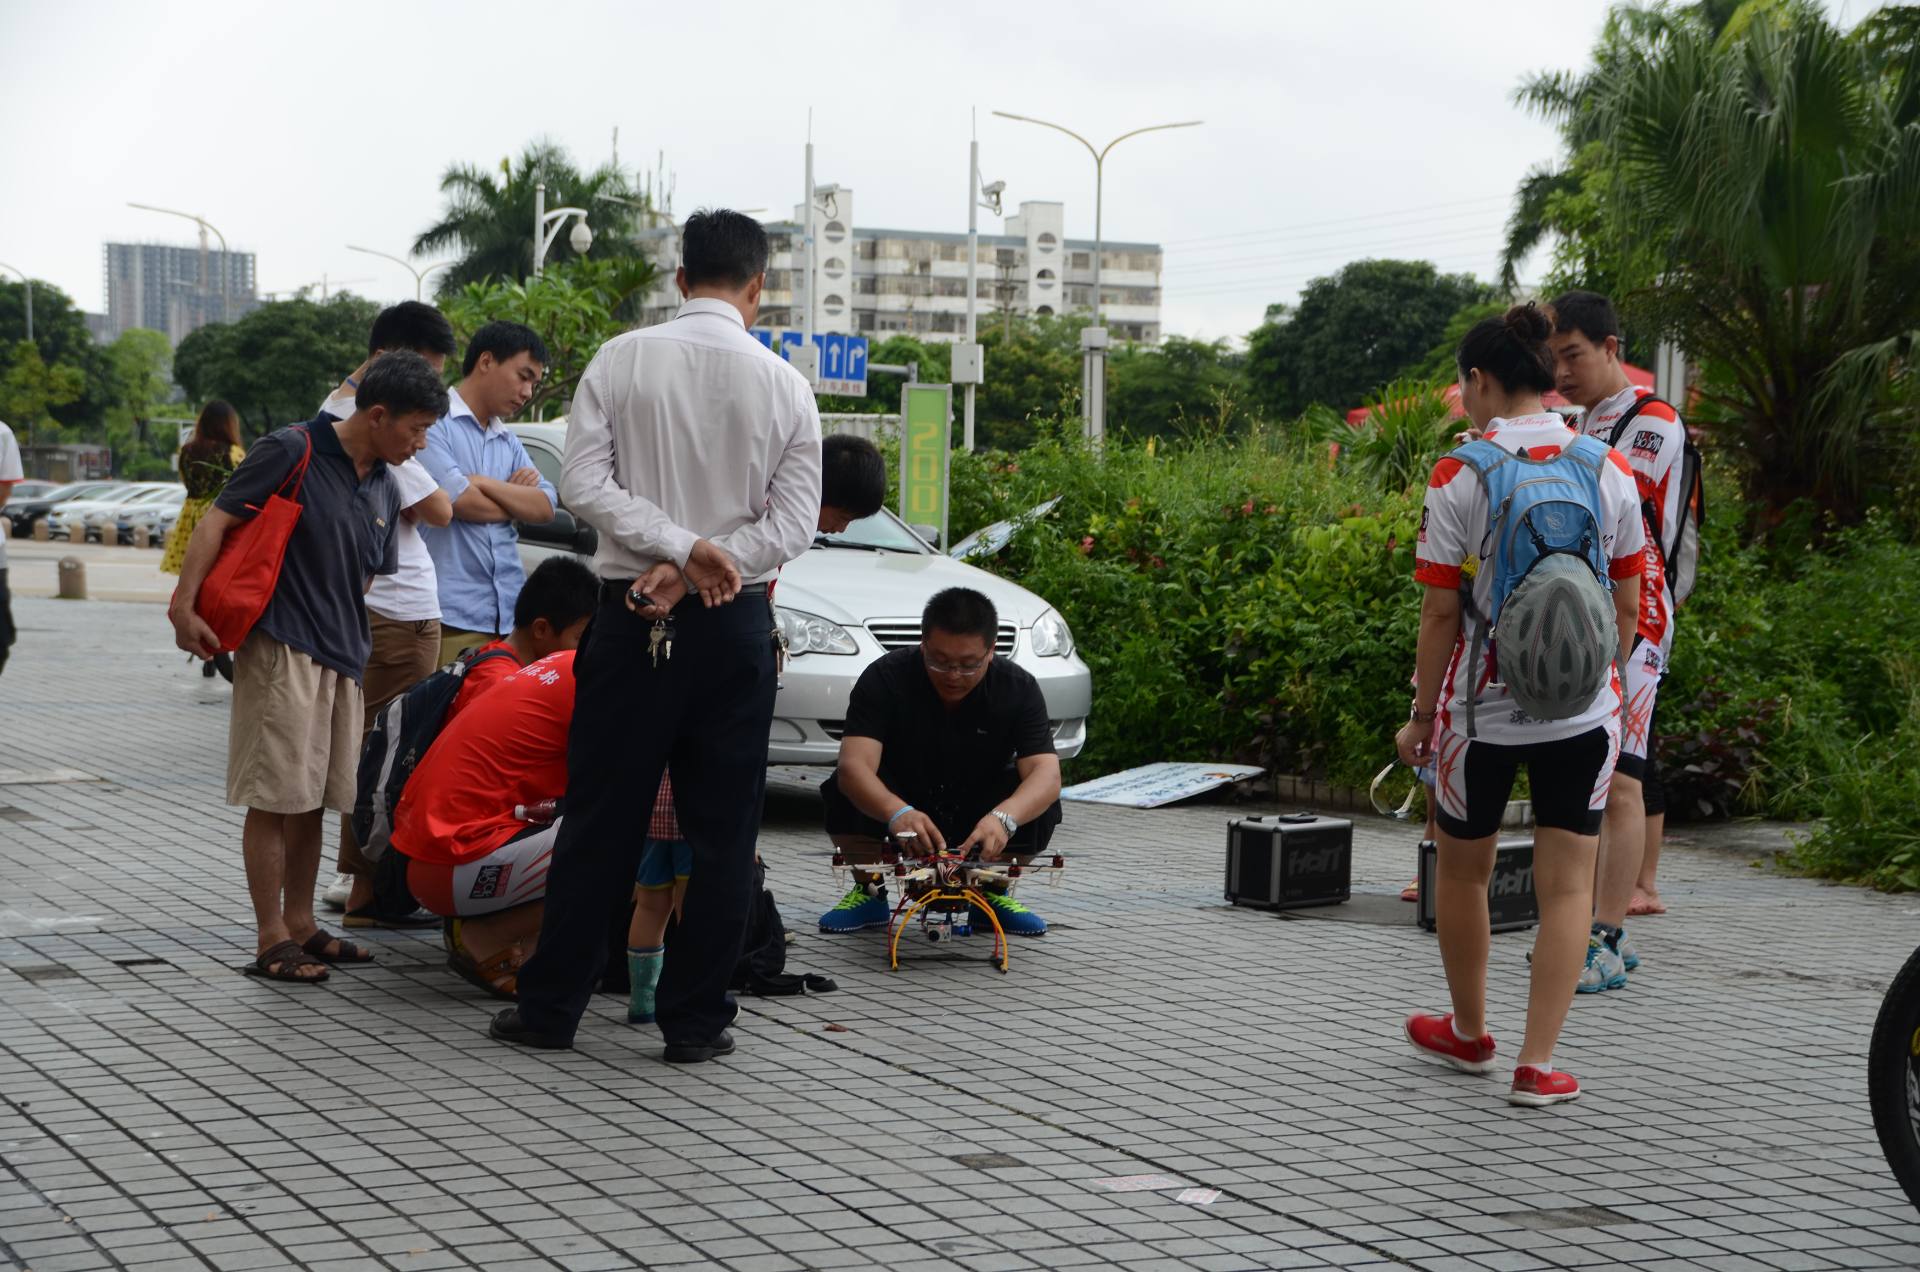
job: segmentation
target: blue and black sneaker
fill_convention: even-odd
[[[1003,930],[1007,935],[1042,936],[1048,931],[1046,921],[1008,894],[991,893],[987,896]],[[979,926],[991,928],[991,924],[983,920]]]
[[[884,888],[871,895],[864,886],[857,885],[819,920],[819,931],[830,934],[848,933],[875,927],[886,927],[890,925],[892,913]]]

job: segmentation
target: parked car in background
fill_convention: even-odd
[[[156,493],[154,497],[137,499],[121,506],[108,518],[103,518],[100,526],[102,542],[106,542],[105,522],[112,521],[118,542],[132,543],[132,527],[136,522],[150,526],[161,513],[171,510],[176,517],[186,498],[185,486],[176,486]]]
[[[145,526],[149,546],[163,546],[166,538],[177,522],[184,500],[184,489],[179,497],[158,501],[153,504],[124,508],[118,524],[119,535],[123,541],[132,543],[134,528]]]
[[[9,504],[15,499],[30,501],[57,488],[59,483],[38,479],[26,479],[13,483],[10,492]]]
[[[935,592],[959,585],[987,594],[1001,617],[995,650],[1034,675],[1046,699],[1058,754],[1069,759],[1084,747],[1091,704],[1091,673],[1076,653],[1069,626],[1044,599],[1016,585],[936,551],[890,511],[883,510],[836,535],[818,535],[811,550],[783,570],[775,592],[775,618],[787,638],[790,655],[778,693],[769,742],[770,764],[833,764],[844,728],[847,700],[861,672],[885,652],[918,644],[922,609]],[[561,505],[552,521],[541,525],[518,524],[521,556],[529,571],[547,556],[562,552],[591,557],[598,537]],[[558,488],[565,433],[563,421],[512,425],[537,468]]]
[[[101,543],[115,542],[107,537],[110,531],[117,536],[125,525],[130,514],[142,510],[163,507],[170,501],[177,504],[185,501],[185,486],[174,485],[133,492],[122,502],[84,515],[82,519],[87,528],[89,538],[97,538]]]
[[[33,495],[24,494],[20,488],[28,483],[17,484],[9,501],[0,511],[8,520],[11,534],[18,537],[30,536],[34,523],[46,516],[52,508],[69,501],[89,499],[112,493],[132,483],[115,480],[83,480],[54,486]]]
[[[53,537],[66,538],[73,523],[86,527],[86,538],[93,538],[102,520],[102,515],[116,512],[121,506],[152,493],[179,487],[176,482],[139,482],[123,484],[121,488],[96,497],[66,501],[53,507],[46,516]]]

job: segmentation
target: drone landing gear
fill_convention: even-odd
[[[971,911],[975,910],[986,915],[995,935],[995,943],[991,961],[1003,975],[1009,972],[1010,950],[1006,934],[989,900],[979,888],[971,886],[936,885],[914,897],[902,897],[897,907],[890,937],[890,970],[899,971],[898,949],[901,938],[916,915],[920,915],[930,940],[940,940],[940,922],[943,918],[950,935],[963,935],[952,931],[956,914],[968,919],[968,932],[971,925]]]

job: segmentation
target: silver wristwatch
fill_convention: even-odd
[[[991,813],[1001,824],[1010,839],[1017,831],[1020,825],[1011,815],[1002,810],[996,809]]]

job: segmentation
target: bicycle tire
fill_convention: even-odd
[[[1886,995],[1877,1018],[1868,1049],[1868,1098],[1877,1137],[1893,1174],[1916,1209],[1920,1209],[1920,949],[1915,950],[1897,974]]]

